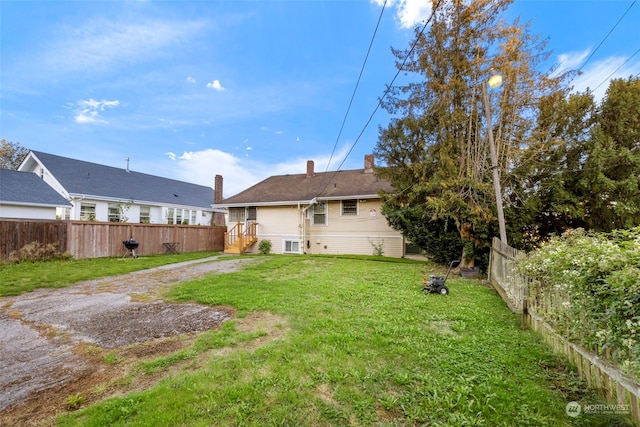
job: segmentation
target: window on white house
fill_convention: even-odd
[[[327,202],[319,202],[314,204],[312,210],[312,225],[327,225]]]
[[[71,212],[70,208],[64,208],[58,207],[60,208],[56,208],[56,219],[61,220],[69,220],[70,218],[70,212]]]
[[[168,208],[167,213],[167,223],[170,224],[174,224],[174,219],[175,209],[173,208]]]
[[[96,206],[95,204],[85,203],[81,203],[80,212],[80,220],[89,221],[94,221],[96,220],[96,216],[95,214],[96,210]]]
[[[147,224],[150,223],[150,207],[148,206],[142,206],[141,205],[140,210],[139,222]]]
[[[190,217],[190,221],[189,224],[194,225],[196,225],[196,217],[197,211],[193,210],[192,209]]]
[[[355,198],[350,200],[343,200],[342,203],[342,210],[341,208],[342,215],[358,215],[358,202]]]
[[[283,240],[283,253],[301,253],[300,250],[300,241],[298,240]]]
[[[176,209],[176,224],[182,224],[183,212],[183,210],[181,209]]]
[[[230,223],[243,222],[245,221],[245,208],[243,207],[237,208],[239,207],[234,207],[229,209],[229,221]]]
[[[108,221],[111,222],[120,222],[120,209],[118,205],[116,204],[109,204],[108,209]]]

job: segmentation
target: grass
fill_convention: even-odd
[[[191,301],[236,307],[240,318],[252,312],[270,312],[286,319],[288,334],[261,347],[212,355],[204,351],[252,339],[229,322],[222,330],[207,332],[188,349],[142,364],[139,375],[172,367],[181,369],[146,391],[114,397],[58,418],[61,426],[146,426],[169,425],[194,426],[394,426],[417,425],[440,426],[594,426],[627,425],[624,418],[600,415],[567,416],[564,409],[570,400],[588,404],[601,403],[595,395],[585,390],[585,386],[532,332],[519,329],[519,321],[492,290],[472,281],[449,278],[450,296],[421,293],[424,264],[416,262],[385,262],[380,259],[358,259],[304,256],[265,256],[263,262],[234,273],[213,275],[175,287],[166,298],[179,302]],[[187,359],[208,356],[204,365],[179,365]]]
[[[194,252],[188,253],[144,256],[136,259],[130,258],[106,258],[28,262],[0,265],[0,296],[13,296],[32,291],[38,288],[61,288],[82,280],[88,280],[108,276],[112,276],[174,263],[208,257],[218,254],[214,252]]]

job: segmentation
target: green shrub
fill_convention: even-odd
[[[519,260],[518,265],[521,271],[534,281],[534,297],[543,299],[548,295],[564,295],[562,303],[549,306],[546,313],[541,313],[563,336],[590,349],[611,349],[613,359],[622,365],[623,369],[640,377],[640,227],[630,230],[619,230],[611,233],[589,234],[580,229],[567,232],[563,236],[553,238],[538,250]]]
[[[260,241],[259,246],[259,250],[261,254],[269,254],[271,251],[272,246],[272,242],[268,239],[264,239]]]

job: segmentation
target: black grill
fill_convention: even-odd
[[[131,239],[123,241],[123,244],[127,250],[123,256],[123,258],[127,256],[127,255],[131,255],[134,259],[138,257],[135,252],[135,251],[139,246],[139,242],[131,237]]]

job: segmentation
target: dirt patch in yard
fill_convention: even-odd
[[[124,275],[79,283],[61,290],[41,290],[16,297],[0,298],[0,425],[52,425],[56,414],[92,403],[106,397],[146,389],[176,370],[201,366],[211,357],[228,353],[234,349],[218,349],[160,371],[149,374],[135,373],[139,362],[175,353],[191,345],[201,332],[220,327],[222,323],[236,316],[232,307],[214,307],[195,304],[173,304],[164,302],[159,298],[170,287],[182,281],[197,278],[208,273],[222,274],[238,270],[247,262],[256,262],[255,258],[225,260],[221,257],[158,268]],[[284,320],[270,313],[251,313],[243,319],[236,319],[238,331],[263,331],[262,337],[235,347],[253,349],[286,333]]]

